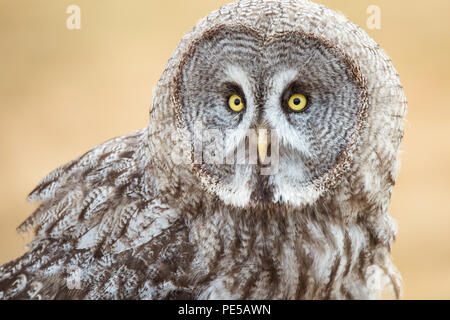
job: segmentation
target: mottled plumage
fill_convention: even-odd
[[[169,61],[154,93],[148,128],[106,142],[48,175],[31,194],[29,200],[42,202],[34,214],[18,230],[34,230],[35,236],[28,253],[0,268],[0,298],[7,299],[293,299],[357,299],[378,298],[385,285],[391,284],[396,296],[400,295],[400,278],[390,259],[390,250],[397,231],[387,209],[399,165],[398,153],[402,139],[406,100],[397,74],[386,54],[365,32],[342,16],[320,5],[304,0],[243,0],[225,6],[209,15],[184,37]],[[198,162],[198,143],[206,156],[208,147],[216,138],[207,135],[197,142],[197,123],[220,134],[230,129],[234,137],[222,142],[227,155],[235,153],[239,145],[245,143],[247,130],[263,127],[276,133],[279,156],[277,171],[269,175],[261,174],[265,166],[260,164]],[[307,94],[310,103],[303,113],[285,111],[285,100],[293,89]],[[245,97],[246,109],[240,113],[229,112],[225,99],[234,91]]]

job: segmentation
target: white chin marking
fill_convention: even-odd
[[[317,201],[320,196],[321,196],[322,192],[315,187],[315,186],[311,184],[307,186],[298,187],[294,187],[289,184],[285,182],[280,181],[280,176],[276,181],[274,191],[274,202],[286,203],[294,206],[299,207],[312,204]]]
[[[252,192],[252,188],[249,184],[250,178],[251,180],[252,171],[250,166],[237,166],[236,174],[235,174],[231,183],[217,184],[210,184],[208,180],[202,182],[206,187],[207,185],[210,192],[214,193],[227,205],[231,205],[237,207],[245,207],[250,201],[250,197]],[[209,179],[207,178],[201,178],[204,179]]]
[[[217,194],[226,205],[229,205],[237,207],[243,207],[247,206],[250,200],[250,197],[251,193],[249,192],[249,188],[239,188],[241,189],[235,191],[231,193],[229,191],[221,190],[217,190],[216,192]]]

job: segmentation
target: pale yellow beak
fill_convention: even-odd
[[[257,134],[258,135],[257,140],[257,144],[258,156],[261,164],[263,164],[265,160],[267,155],[267,151],[270,144],[270,137],[267,129],[258,129]]]

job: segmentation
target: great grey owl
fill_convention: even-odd
[[[33,230],[35,236],[26,254],[0,268],[0,299],[376,299],[387,284],[400,296],[400,277],[390,259],[391,247],[396,234],[396,225],[388,213],[388,204],[399,167],[398,156],[407,104],[398,75],[385,53],[364,31],[340,14],[306,0],[242,0],[225,6],[204,18],[181,41],[170,60],[154,92],[148,128],[106,142],[48,175],[29,196],[29,200],[42,202],[37,210],[19,227],[19,231]]]

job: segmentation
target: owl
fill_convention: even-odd
[[[242,0],[224,6],[203,19],[180,42],[155,89],[147,128],[106,142],[51,173],[31,193],[28,200],[41,202],[39,208],[18,228],[19,232],[32,231],[34,235],[27,254],[0,267],[0,299],[376,299],[389,286],[398,298],[401,294],[400,276],[389,256],[397,228],[387,209],[399,167],[399,153],[407,104],[398,75],[387,55],[364,31],[340,14],[307,0]]]

